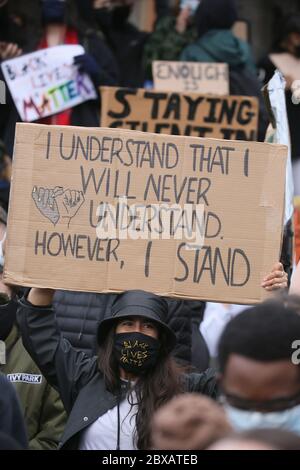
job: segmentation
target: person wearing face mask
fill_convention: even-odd
[[[261,89],[262,85],[258,80],[256,68],[249,44],[236,37],[232,31],[232,28],[238,19],[238,12],[237,5],[235,0],[201,0],[194,16],[194,21],[197,32],[197,38],[193,43],[186,46],[183,50],[180,56],[180,61],[211,63],[227,63],[229,70],[229,83],[230,95],[249,96],[257,97],[259,101],[258,141],[264,141],[269,121]]]
[[[274,300],[265,302],[245,311],[228,323],[220,339],[218,356],[220,367],[220,387],[222,394],[221,400],[230,423],[234,430],[239,432],[253,429],[266,428],[281,429],[293,432],[300,436],[300,373],[298,357],[299,353],[295,352],[294,342],[300,340],[300,317],[296,310],[283,300]]]
[[[93,82],[96,89],[101,85],[105,85],[112,86],[117,84],[118,74],[118,67],[110,50],[97,33],[89,28],[79,18],[79,11],[75,0],[42,0],[41,7],[41,13],[43,28],[43,34],[38,46],[40,48],[45,48],[62,44],[79,44],[83,45],[85,50],[84,54],[79,55],[74,58],[74,64],[78,66],[79,70],[88,74]],[[82,104],[71,110],[68,110],[43,121],[48,124],[79,125],[84,126],[99,125],[99,118],[98,114],[99,102],[96,100]]]
[[[60,449],[100,450],[122,450],[145,449],[150,448],[150,423],[154,411],[178,394],[187,391],[199,392],[215,398],[217,392],[214,371],[208,370],[202,374],[186,374],[177,365],[171,355],[176,342],[174,333],[167,325],[168,304],[164,299],[148,292],[135,290],[125,292],[117,296],[111,307],[111,314],[99,324],[98,335],[99,352],[97,356],[91,357],[72,347],[70,343],[60,335],[55,322],[54,310],[51,306],[54,290],[32,288],[27,296],[20,300],[18,318],[25,347],[37,363],[48,380],[60,393],[69,417],[61,442]]]
[[[277,15],[277,19],[278,23],[276,28],[274,28],[276,37],[272,47],[271,52],[276,54],[287,53],[293,57],[300,60],[300,13],[296,14],[292,14],[287,16]],[[285,76],[286,82],[286,105],[290,131],[291,145],[291,153],[293,169],[294,189],[295,195],[300,195],[300,135],[299,131],[300,109],[299,104],[292,99],[293,93],[293,79],[289,76]],[[275,71],[276,67],[269,54],[260,61],[259,66],[262,77],[265,83],[269,82]]]

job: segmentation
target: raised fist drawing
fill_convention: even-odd
[[[55,226],[58,221],[60,216],[56,200],[56,196],[63,194],[63,187],[56,187],[53,189],[42,188],[44,187],[37,188],[35,185],[32,192],[32,197],[34,201],[36,206],[43,216],[50,220]]]
[[[60,219],[67,219],[69,225],[71,220],[77,213],[84,202],[84,196],[82,191],[73,190],[67,189],[65,192],[62,187],[56,187],[53,189],[49,189],[41,187],[39,189],[35,186],[32,192],[32,197],[36,206],[42,215],[51,221],[55,226]]]

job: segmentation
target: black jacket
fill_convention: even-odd
[[[13,387],[8,381],[4,375],[0,373],[0,432],[10,437],[19,444],[21,448],[26,449],[28,445],[27,437],[23,418],[19,403],[16,392]]]
[[[59,391],[66,410],[69,416],[60,447],[66,449],[77,449],[81,432],[109,410],[117,406],[117,397],[108,391],[106,389],[103,377],[98,368],[97,357],[91,357],[73,348],[69,342],[60,335],[54,319],[54,312],[52,307],[34,307],[23,297],[18,310],[18,317],[24,345],[50,384]],[[202,374],[190,374],[185,376],[185,390],[199,392],[215,398],[217,391],[214,371],[209,370]]]
[[[111,305],[117,294],[105,294],[85,293],[69,291],[61,291],[57,290],[55,294],[53,303],[59,328],[64,337],[70,342],[72,346],[81,350],[89,355],[94,355],[97,351],[97,346],[96,335],[99,323],[105,318],[110,316]],[[202,308],[202,302],[198,301],[170,299],[167,299],[169,310],[167,323],[177,336],[177,344],[173,353],[174,357],[182,364],[193,364],[192,350],[198,347],[193,345],[193,335],[192,331],[197,331],[193,326],[193,319],[199,311],[199,325],[203,315]],[[201,370],[207,369],[208,362],[203,358],[205,362]],[[195,365],[198,369],[199,359]]]

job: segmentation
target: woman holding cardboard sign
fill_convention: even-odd
[[[171,352],[175,345],[175,335],[165,322],[169,307],[164,299],[153,294],[142,291],[128,291],[118,296],[112,305],[110,317],[103,320],[98,327],[99,357],[90,357],[72,347],[68,341],[61,337],[55,322],[54,310],[51,306],[54,290],[32,288],[29,293],[28,297],[21,300],[18,316],[24,344],[48,380],[60,393],[69,417],[60,447],[66,449],[106,450],[119,449],[146,449],[150,447],[150,422],[153,412],[176,395],[188,391],[194,391],[213,397],[217,396],[217,386],[215,372],[210,369],[202,374],[187,374],[177,366],[171,356]],[[273,290],[287,286],[287,280],[282,266],[277,264],[272,272],[263,282],[263,287]]]
[[[175,345],[175,334],[165,323],[168,311],[167,301],[155,295],[141,291],[128,291],[118,296],[112,305],[111,316],[100,323],[98,331],[99,356],[92,358],[75,349],[60,335],[55,323],[54,312],[50,305],[55,291],[39,289],[31,289],[27,299],[22,299],[19,315],[22,326],[24,344],[30,353],[38,362],[55,388],[59,390],[69,418],[60,446],[65,449],[107,450],[112,449],[145,449],[150,447],[150,419],[155,409],[171,399],[175,395],[185,390],[198,391],[212,397],[216,397],[216,382],[213,371],[209,370],[203,374],[184,375],[171,357],[171,352]]]

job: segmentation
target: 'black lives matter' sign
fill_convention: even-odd
[[[160,133],[176,135],[253,141],[257,141],[258,117],[258,98],[241,96],[227,96],[201,95],[193,93],[176,93],[138,89],[132,89],[109,87],[101,87],[101,116],[100,125],[104,127],[119,128],[155,133]]]

